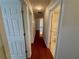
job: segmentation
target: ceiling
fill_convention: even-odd
[[[46,7],[47,7],[51,0],[29,0],[31,4],[34,11],[36,12],[37,11],[44,11]],[[40,10],[39,9],[40,7]]]
[[[29,0],[31,4],[35,17],[35,18],[39,18],[43,17],[44,13],[44,12],[46,8],[49,4],[51,0]]]

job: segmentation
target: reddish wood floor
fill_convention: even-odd
[[[44,37],[40,37],[39,32],[40,31],[36,31],[36,34],[34,44],[32,44],[32,54],[31,59],[54,59],[49,49],[45,47],[47,46],[45,44],[43,38]]]

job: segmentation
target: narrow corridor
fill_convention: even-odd
[[[31,59],[54,59],[50,51],[46,46],[44,42],[43,37],[42,36],[41,38],[39,33],[41,32],[37,31],[36,30],[36,34],[34,44],[32,44],[32,54]]]
[[[0,0],[0,59],[79,59],[79,0]],[[44,34],[43,36],[39,34]]]

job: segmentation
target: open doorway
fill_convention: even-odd
[[[43,18],[40,18],[40,36],[44,35],[43,34]]]
[[[60,11],[61,5],[58,5],[55,9],[51,11],[51,17],[50,15],[51,19],[51,24],[50,37],[50,47],[49,47],[51,52],[55,59],[55,54],[57,41],[58,33],[58,27],[59,21]]]

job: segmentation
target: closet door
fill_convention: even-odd
[[[25,48],[24,36],[23,33],[24,35],[23,28],[22,16],[21,11],[21,4],[20,0],[0,0],[1,7],[2,11],[3,18],[4,26],[7,37],[7,39],[9,47],[11,58],[12,59],[26,59]]]

